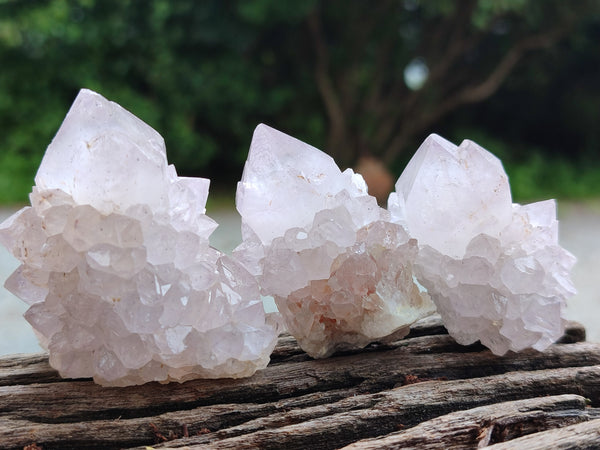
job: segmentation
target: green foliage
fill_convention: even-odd
[[[6,153],[0,154],[0,204],[4,205],[7,204],[11,205],[24,203],[33,184],[33,176],[42,158],[28,158],[18,154]]]
[[[26,174],[27,160],[35,167],[80,87],[88,87],[129,109],[164,135],[171,160],[183,174],[212,176],[210,165],[220,166],[226,173],[238,169],[244,158],[252,131],[258,121],[273,122],[290,109],[290,104],[302,90],[280,79],[275,80],[279,56],[271,49],[270,35],[296,25],[312,6],[308,1],[300,7],[290,8],[282,3],[265,1],[235,2],[179,0],[175,2],[164,0],[145,1],[137,0],[60,0],[0,2],[0,59],[7,70],[0,71],[0,146],[3,160],[13,160],[19,170],[2,170],[7,177],[24,175],[31,180],[33,171]],[[26,192],[15,187],[12,193],[5,193],[5,201],[22,201]]]
[[[576,164],[564,158],[544,155],[540,152],[534,152],[526,162],[516,165],[509,165],[507,169],[513,189],[513,198],[519,202],[549,198],[573,199],[600,196],[600,166],[594,165]]]
[[[466,129],[458,129],[452,137],[455,143],[459,144],[465,137],[476,142],[500,158],[508,175],[514,201],[524,203],[549,198],[571,199],[596,197],[600,196],[600,164],[580,162],[571,160],[563,155],[551,155],[539,148],[534,148],[511,145],[480,130]]]
[[[483,0],[477,3],[477,8],[473,15],[472,22],[478,29],[487,29],[500,14],[513,13],[519,14],[526,10],[529,2],[526,0]]]
[[[600,127],[596,127],[600,102],[600,55],[596,50],[600,32],[599,1],[582,0],[576,4],[554,0],[482,0],[471,2],[408,0],[401,1],[275,0],[0,0],[0,203],[24,202],[42,155],[81,86],[92,89],[124,106],[164,135],[170,160],[182,174],[222,179],[231,187],[240,174],[254,127],[263,121],[323,149],[331,143],[332,117],[325,104],[323,89],[316,75],[318,59],[309,24],[318,16],[327,57],[326,72],[346,114],[346,135],[339,148],[328,148],[342,164],[352,164],[362,150],[382,155],[392,138],[376,141],[385,117],[400,117],[387,128],[412,132],[398,157],[390,161],[399,168],[419,142],[424,130],[407,129],[432,111],[467,78],[480,81],[522,36],[548,28],[558,19],[586,6],[591,11],[571,32],[568,39],[542,53],[531,55],[506,81],[499,93],[479,105],[458,109],[456,114],[427,126],[427,130],[455,137],[461,129],[476,130],[502,153],[517,197],[530,198],[546,195],[575,196],[596,194]],[[447,55],[446,36],[454,36],[453,30],[464,31],[464,37],[478,43],[451,65],[446,85],[432,83],[413,97],[403,84],[403,69],[418,55],[431,64]],[[474,6],[469,21],[459,22],[470,4]]]

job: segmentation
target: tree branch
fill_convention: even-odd
[[[453,31],[448,38],[447,45],[443,45],[444,51],[441,57],[437,62],[432,61],[428,61],[430,68],[429,74],[426,85],[440,78],[445,76],[449,69],[459,56],[464,55],[466,48],[470,47],[469,43],[473,36],[467,36],[473,13],[477,4],[477,0],[472,0],[468,2],[460,2],[458,11],[455,16],[450,22],[455,24]]]
[[[488,77],[488,78],[478,85],[466,88],[460,92],[453,98],[447,100],[448,105],[446,108],[453,109],[454,105],[477,102],[487,98],[497,91],[500,86],[509,74],[526,52],[549,47],[565,36],[570,28],[565,26],[551,31],[551,32],[533,36],[523,40],[510,50]]]
[[[427,35],[428,39],[424,39],[417,54],[430,55],[427,62],[430,66],[430,72],[425,84],[421,89],[409,92],[401,103],[398,99],[405,92],[403,80],[399,80],[387,97],[384,108],[385,112],[382,116],[384,118],[374,138],[377,147],[382,148],[392,139],[397,128],[398,119],[402,116],[410,116],[412,112],[418,105],[423,95],[434,82],[443,77],[457,58],[473,45],[472,38],[467,37],[469,26],[473,12],[477,4],[476,0],[458,2],[455,13],[450,17],[446,18],[443,23],[436,27],[437,32]],[[441,55],[435,56],[442,47]]]
[[[429,127],[451,111],[465,104],[474,103],[487,99],[496,92],[517,64],[527,52],[549,47],[567,35],[573,24],[571,19],[548,31],[529,36],[516,43],[505,55],[491,72],[486,79],[476,85],[466,87],[442,101],[438,107],[403,125],[384,153],[384,161],[390,164],[401,151],[403,147],[411,137]]]
[[[308,25],[310,37],[313,45],[316,57],[316,62],[314,70],[315,80],[325,106],[326,111],[331,125],[328,141],[328,150],[332,153],[336,151],[334,143],[345,134],[346,126],[346,118],[340,101],[337,93],[334,87],[329,71],[329,63],[330,57],[322,30],[321,20],[317,8],[308,17]]]

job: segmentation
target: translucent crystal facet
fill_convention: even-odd
[[[259,125],[255,131],[242,179],[238,186],[236,204],[242,218],[243,243],[234,253],[259,280],[263,294],[273,296],[288,329],[306,352],[315,357],[326,357],[338,349],[359,348],[390,335],[406,334],[411,323],[432,312],[433,306],[427,294],[420,291],[413,278],[413,265],[417,252],[417,242],[408,236],[401,225],[391,223],[389,213],[378,206],[374,197],[369,196],[363,178],[351,170],[341,171],[330,157],[317,149],[265,125]]]
[[[211,248],[207,240],[217,224],[204,214],[210,181],[203,179],[178,177],[173,166],[168,165],[163,139],[156,131],[119,106],[90,91],[82,90],[46,152],[38,172],[31,197],[31,207],[24,208],[0,225],[0,240],[23,264],[7,281],[6,287],[32,306],[25,315],[50,353],[50,364],[66,377],[92,377],[103,385],[127,385],[155,381],[185,380],[200,377],[241,377],[250,375],[267,364],[277,336],[276,326],[264,312],[256,279],[239,263]]]
[[[432,135],[421,145],[396,184],[396,192],[390,195],[389,209],[395,222],[404,225],[411,236],[418,239],[420,249],[416,263],[417,278],[433,298],[449,332],[459,343],[470,344],[479,340],[497,354],[504,354],[509,350],[518,351],[528,347],[543,350],[562,335],[564,327],[563,313],[566,299],[576,293],[569,277],[575,258],[558,245],[558,228],[554,200],[525,205],[513,204],[507,177],[499,160],[474,142],[465,141],[458,147],[438,136]]]

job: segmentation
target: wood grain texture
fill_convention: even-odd
[[[500,407],[495,404],[447,414],[421,423],[407,430],[390,434],[382,438],[360,441],[343,448],[347,450],[362,449],[366,450],[411,448],[444,450],[450,447],[467,448],[481,448],[495,442],[510,440],[513,436],[522,436],[544,430],[587,421],[596,416],[596,414],[586,410],[586,399],[576,395],[562,395],[504,402]]]
[[[583,342],[585,331],[580,325],[571,322],[561,342],[543,352],[529,351],[497,357],[478,344],[464,347],[457,344],[447,335],[438,318],[419,322],[406,339],[386,344],[373,344],[363,350],[342,353],[324,360],[313,360],[300,350],[292,336],[282,336],[267,368],[247,379],[201,380],[163,385],[156,383],[124,388],[103,388],[88,380],[62,380],[48,364],[46,354],[18,355],[0,358],[0,448],[19,449],[35,443],[43,449],[98,448],[240,448],[331,449],[351,445],[388,445],[395,449],[399,439],[416,439],[422,429],[449,448],[474,448],[482,443],[490,444],[548,433],[553,427],[562,430],[596,421],[600,404],[600,344]]]
[[[550,448],[554,449],[571,450],[597,449],[600,448],[600,419],[596,419],[592,421],[584,422],[559,429],[555,429],[541,432],[515,439],[511,441],[490,446],[489,450],[512,450],[517,448],[521,448],[529,450],[546,450]]]

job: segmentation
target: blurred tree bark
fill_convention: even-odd
[[[468,0],[457,2],[387,1],[378,2],[356,1],[323,1],[317,4],[306,20],[314,55],[314,76],[328,119],[327,149],[341,165],[350,165],[366,154],[377,156],[387,164],[393,163],[412,141],[429,133],[445,117],[463,105],[485,101],[494,95],[519,64],[526,64],[528,55],[557,45],[590,10],[598,6],[598,2],[557,2]],[[422,86],[410,90],[403,76],[405,68],[414,58],[420,58],[427,67]]]

